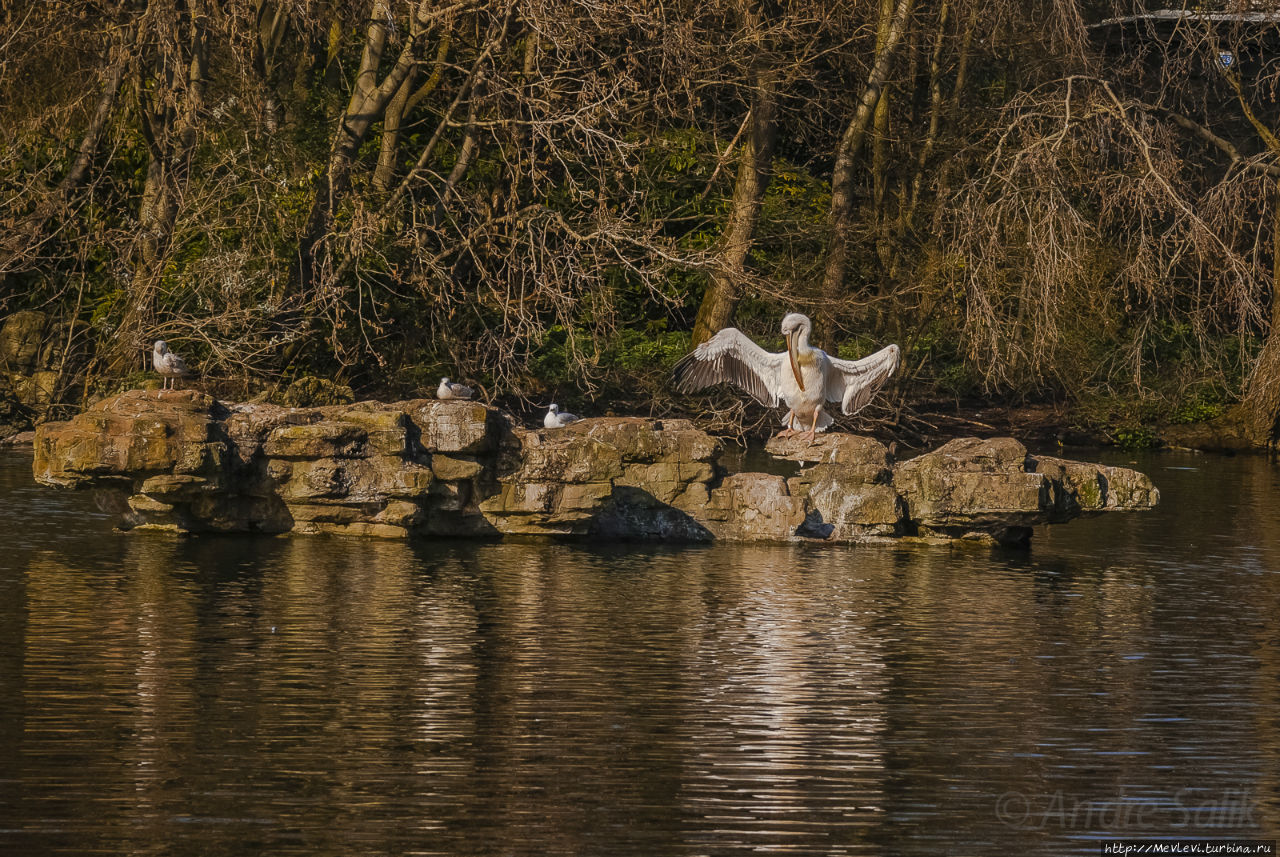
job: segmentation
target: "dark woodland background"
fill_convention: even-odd
[[[884,419],[936,401],[1066,402],[1078,420],[1129,446],[1153,441],[1155,425],[1225,419],[1254,444],[1272,440],[1280,407],[1280,109],[1280,16],[1271,5],[1226,3],[1179,7],[1087,0],[483,0],[124,0],[5,3],[0,24],[0,318],[9,317],[0,392],[11,417],[56,415],[94,396],[143,382],[151,339],[164,338],[201,371],[200,384],[227,397],[413,396],[432,389],[442,374],[480,385],[486,396],[517,408],[555,400],[580,413],[671,413],[712,402],[719,425],[740,430],[763,414],[733,395],[681,400],[670,390],[669,368],[692,344],[729,323],[780,350],[779,318],[792,309],[814,317],[816,345],[850,358],[895,341],[906,355],[898,382],[864,416]]]

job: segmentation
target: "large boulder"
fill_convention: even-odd
[[[1027,471],[1027,449],[1013,438],[959,438],[936,450],[901,463],[895,468],[894,485],[906,500],[910,520],[919,535],[1016,543],[1027,540],[1034,525],[1048,521],[1052,505],[1051,485],[1045,475]]]
[[[903,535],[905,524],[905,504],[891,485],[893,457],[885,445],[869,437],[844,434],[823,434],[813,442],[798,436],[770,439],[765,450],[775,456],[809,465],[787,481],[788,492],[805,502],[805,520],[800,535],[841,542],[874,541]]]
[[[0,322],[0,400],[10,398],[24,409],[40,412],[56,400],[60,375],[58,369],[66,339],[66,327],[42,312],[31,310],[24,310],[13,313]],[[20,429],[24,426],[25,420],[0,420]]]
[[[779,475],[756,473],[739,473],[725,477],[721,484],[710,492],[709,501],[703,511],[707,527],[716,539],[728,541],[780,542],[795,541],[806,518],[804,499],[791,495],[785,478]]]
[[[891,477],[892,456],[885,445],[870,437],[845,434],[822,434],[812,442],[799,436],[775,437],[766,442],[765,451],[774,456],[807,464],[824,465],[834,465],[869,483],[888,482]]]
[[[503,458],[507,465],[499,475],[497,494],[480,503],[480,508],[499,531],[512,534],[580,535],[592,532],[619,537],[667,536],[698,539],[706,532],[679,508],[698,506],[697,497],[706,497],[706,483],[715,475],[714,463],[721,450],[719,443],[687,421],[651,421],[634,418],[602,418],[579,421],[561,429],[514,430],[514,443]]]
[[[132,481],[163,473],[214,476],[221,471],[226,449],[221,433],[220,406],[212,398],[195,390],[159,392],[135,391],[101,401],[69,422],[47,422],[38,428],[35,446],[34,470],[37,481],[69,488],[107,480]]]
[[[508,427],[507,422],[497,411],[478,402],[459,400],[438,401],[425,399],[399,403],[421,434],[417,441],[425,451],[436,453],[477,455],[494,451],[500,438]]]
[[[1146,475],[1133,470],[1046,457],[1037,459],[1028,455],[1024,445],[1010,438],[959,438],[934,451],[896,465],[893,484],[906,500],[911,527],[921,536],[931,537],[990,540],[1012,544],[1025,543],[1035,525],[1062,522],[1083,514],[1109,511],[1150,509],[1158,502],[1159,494]]]
[[[1108,466],[1044,456],[1028,457],[1027,464],[1028,469],[1046,476],[1052,484],[1052,507],[1049,519],[1054,522],[1066,521],[1079,515],[1109,511],[1139,510],[1154,508],[1159,502],[1159,492],[1145,474],[1128,468]]]
[[[803,533],[833,541],[848,542],[874,541],[902,536],[906,527],[907,511],[905,501],[887,480],[868,481],[854,468],[843,468],[837,465],[823,464],[805,470],[788,480],[788,491],[806,503],[806,520]]]

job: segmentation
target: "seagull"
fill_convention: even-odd
[[[172,380],[175,387],[179,378],[187,376],[189,372],[183,359],[170,350],[166,342],[158,339],[154,344],[152,356],[154,370],[162,376],[162,389],[167,389]]]
[[[581,418],[573,414],[560,411],[558,404],[551,403],[547,413],[544,417],[544,427],[549,429],[565,427],[571,423],[581,420]]]
[[[787,340],[787,351],[779,353],[768,353],[736,328],[725,328],[680,360],[673,369],[677,388],[683,392],[691,392],[721,382],[729,383],[741,388],[763,405],[775,407],[783,400],[790,408],[783,420],[784,428],[777,436],[786,437],[807,431],[811,442],[834,421],[823,409],[825,402],[841,402],[843,414],[850,415],[862,409],[899,366],[900,348],[892,344],[869,356],[855,361],[839,359],[811,346],[809,342],[812,326],[810,319],[801,313],[789,313],[783,318],[781,328]]]
[[[447,377],[442,378],[436,394],[438,399],[444,400],[453,399],[470,399],[474,392],[472,388],[462,384],[450,381]]]

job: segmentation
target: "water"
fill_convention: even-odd
[[[1158,512],[1101,518],[1039,531],[1029,552],[941,548],[656,547],[530,543],[390,543],[322,538],[178,537],[116,534],[88,496],[34,487],[25,453],[0,452],[0,854],[353,855],[1090,854],[1109,836],[1277,837],[1280,815],[1280,467],[1262,458],[1157,454],[1137,460],[1163,491]]]

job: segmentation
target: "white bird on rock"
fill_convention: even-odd
[[[455,382],[451,382],[448,377],[443,377],[437,390],[437,398],[442,400],[455,399],[469,399],[473,396],[474,392],[471,387]]]
[[[557,404],[551,403],[547,413],[544,417],[544,427],[549,429],[565,427],[571,423],[581,420],[581,418],[571,413],[565,412],[561,412]]]
[[[741,388],[762,404],[775,408],[781,400],[791,408],[782,420],[785,427],[779,434],[782,438],[800,432],[807,432],[811,441],[834,421],[823,409],[824,402],[841,402],[843,414],[850,415],[862,409],[899,366],[900,348],[892,344],[867,357],[854,361],[833,357],[809,344],[812,325],[808,317],[797,312],[784,316],[781,327],[787,341],[787,351],[779,353],[768,353],[735,328],[723,329],[676,364],[674,374],[677,388],[683,392],[690,392],[718,383],[729,383]]]
[[[162,389],[168,389],[171,381],[175,387],[179,378],[187,376],[189,372],[183,359],[170,350],[166,342],[162,340],[158,340],[154,343],[152,356],[154,369],[162,378]]]

